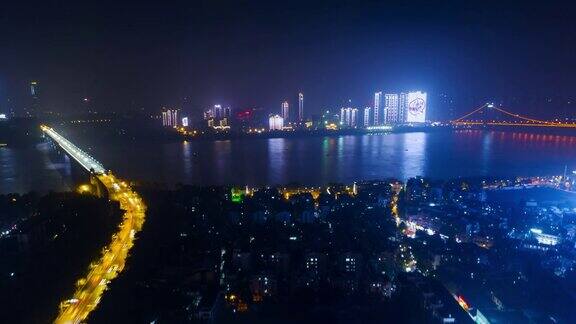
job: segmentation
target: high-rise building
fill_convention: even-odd
[[[304,119],[303,103],[304,99],[303,93],[299,93],[298,98],[299,107],[298,112],[298,118],[299,122],[302,122]]]
[[[427,92],[416,91],[414,92],[408,92],[407,97],[406,122],[413,123],[422,123],[426,121],[427,103]]]
[[[32,97],[37,97],[38,93],[38,82],[36,81],[31,81],[30,84],[30,93]]]
[[[394,124],[398,122],[398,94],[385,94],[385,101],[384,105],[385,117],[385,123],[388,124]]]
[[[357,127],[358,117],[358,110],[357,108],[347,107],[343,107],[342,109],[341,107],[340,122],[341,126],[350,127]]]
[[[384,94],[384,122],[387,124],[395,124],[409,122],[413,123],[416,122],[425,122],[426,114],[426,106],[427,98],[426,93],[418,91],[414,92],[395,94]]]
[[[178,114],[178,110],[174,109],[172,111],[172,120],[171,122],[173,127],[177,127],[179,124]]]
[[[165,127],[177,127],[179,123],[178,116],[178,110],[176,109],[166,109],[164,108],[162,112],[162,125]]]
[[[209,120],[214,118],[213,112],[214,113],[212,109],[207,109],[209,110],[204,111],[203,116],[204,120]]]
[[[38,114],[39,110],[39,85],[37,81],[31,81],[30,84],[30,103],[28,108],[24,111],[25,116],[30,117],[35,116]]]
[[[281,107],[281,114],[284,121],[284,122],[288,122],[290,118],[289,117],[289,104],[287,101],[283,101]]]
[[[269,130],[273,131],[274,130],[282,130],[284,126],[284,118],[277,114],[275,115],[271,115],[269,118]]]
[[[363,126],[366,127],[370,126],[370,117],[371,107],[365,107],[364,109],[363,122]]]
[[[375,126],[380,125],[380,121],[381,119],[380,115],[382,107],[382,92],[380,91],[381,92],[376,92],[374,96],[374,114],[373,112],[374,118],[374,123],[373,123]]]
[[[406,121],[406,115],[408,103],[407,100],[407,94],[405,93],[400,93],[399,95],[398,114],[398,123],[405,123]]]
[[[214,118],[219,119],[223,118],[223,114],[224,114],[222,106],[219,104],[215,104],[213,108],[213,114],[212,114]]]
[[[182,120],[182,125],[183,127],[187,127],[189,126],[189,122],[188,117],[183,117]]]
[[[216,104],[208,110],[204,112],[204,120],[209,121],[207,122],[213,121],[208,126],[211,127],[210,125],[229,126],[229,121],[231,118],[231,107],[224,107],[220,104]]]

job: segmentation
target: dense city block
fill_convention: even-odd
[[[397,322],[476,322],[480,323],[572,321],[576,316],[570,306],[573,302],[576,222],[576,207],[571,202],[572,192],[559,191],[567,185],[558,178],[515,179],[503,181],[470,179],[443,182],[414,178],[404,184],[394,180],[314,187],[300,186],[245,188],[183,186],[175,190],[159,191],[150,188],[143,190],[145,199],[150,202],[149,218],[133,254],[130,269],[113,285],[108,297],[95,312],[94,319],[100,321],[121,317],[124,321],[200,321],[277,322],[324,320],[343,322],[348,320],[379,321],[384,317]]]

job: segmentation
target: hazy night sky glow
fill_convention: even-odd
[[[0,25],[3,45],[0,54],[0,109],[10,97],[16,105],[26,93],[28,80],[39,79],[45,106],[67,112],[76,109],[81,98],[90,96],[99,110],[124,111],[130,108],[158,109],[162,105],[181,105],[184,97],[190,98],[188,106],[195,110],[218,102],[238,108],[255,107],[279,109],[281,100],[287,99],[295,106],[299,90],[305,93],[307,111],[338,106],[349,98],[358,107],[370,105],[374,90],[393,91],[421,89],[433,94],[446,93],[457,98],[481,99],[491,97],[507,100],[518,97],[527,102],[535,98],[557,96],[568,98],[575,93],[576,43],[575,5],[569,2],[560,3],[449,1],[440,2],[322,1],[233,1],[127,2],[121,3],[60,1],[60,2],[7,2],[0,11]],[[538,114],[538,108],[531,107],[533,114]]]

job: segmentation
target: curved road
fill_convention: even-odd
[[[100,259],[91,264],[86,276],[78,280],[76,290],[72,298],[61,302],[58,316],[54,323],[79,323],[85,320],[98,304],[108,284],[124,268],[128,254],[134,243],[135,233],[141,230],[144,221],[146,208],[139,195],[125,182],[120,180],[110,173],[106,174],[104,168],[100,163],[49,127],[41,125],[42,131],[57,143],[73,158],[89,171],[93,172],[107,189],[111,200],[118,201],[121,209],[125,211],[117,232],[113,234],[110,244],[104,247]]]

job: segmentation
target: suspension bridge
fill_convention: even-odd
[[[451,121],[451,124],[455,126],[502,126],[525,127],[547,127],[570,128],[576,128],[576,123],[574,122],[561,121],[557,120],[553,121],[535,119],[508,111],[495,105],[490,103],[486,103],[461,117]]]

